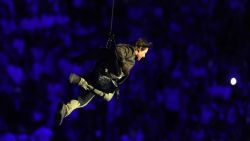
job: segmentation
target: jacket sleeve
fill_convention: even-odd
[[[129,75],[130,71],[134,64],[134,60],[130,58],[133,58],[134,57],[134,53],[133,50],[132,50],[128,47],[125,45],[121,44],[117,46],[116,49],[117,56],[118,60],[119,63],[122,68],[123,73],[127,76]]]
[[[119,63],[124,64],[126,62],[126,58],[128,53],[128,49],[126,47],[122,47],[124,46],[118,44],[116,48],[117,57],[119,62]]]

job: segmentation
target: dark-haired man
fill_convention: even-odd
[[[130,71],[135,64],[135,60],[139,61],[146,56],[148,51],[151,46],[151,43],[144,39],[140,38],[132,45],[128,44],[117,44],[115,48],[113,49],[102,48],[86,55],[83,55],[74,59],[74,60],[81,61],[85,60],[87,56],[92,56],[88,58],[93,58],[97,60],[96,66],[89,76],[86,78],[81,77],[75,74],[70,74],[69,79],[70,83],[78,85],[83,88],[83,94],[76,98],[71,100],[67,104],[62,103],[62,102],[58,104],[56,116],[56,121],[58,125],[61,125],[64,118],[69,115],[73,111],[78,108],[86,106],[96,95],[101,97],[107,101],[110,101],[119,88],[119,85],[124,82],[129,75]]]

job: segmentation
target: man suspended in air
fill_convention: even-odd
[[[55,116],[56,124],[61,125],[64,118],[70,115],[75,109],[84,107],[96,96],[101,96],[104,100],[109,101],[111,100],[115,93],[118,93],[119,87],[126,79],[129,75],[130,71],[135,64],[135,60],[139,61],[146,56],[148,51],[151,46],[151,43],[144,39],[140,38],[133,44],[118,44],[114,46],[116,47],[110,48],[100,48],[81,56],[74,58],[76,62],[83,61],[87,59],[96,59],[96,64],[92,72],[84,78],[72,73],[69,77],[69,82],[77,85],[81,87],[83,92],[76,98],[71,100],[65,104],[62,102],[58,103],[57,111]]]

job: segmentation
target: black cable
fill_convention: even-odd
[[[106,44],[106,48],[111,48],[115,46],[116,44],[114,38],[114,34],[112,32],[113,23],[114,11],[115,6],[114,3],[115,5],[115,0],[113,0],[112,3],[112,10],[111,14],[110,27],[109,36],[108,40]]]
[[[115,0],[113,0],[112,7],[111,21],[109,22],[111,23],[110,26],[110,36],[112,32],[113,21],[114,11],[114,6]]]

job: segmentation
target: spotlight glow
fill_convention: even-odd
[[[231,81],[231,85],[236,85],[237,81],[237,79],[233,77],[233,79],[232,77],[230,83]]]

